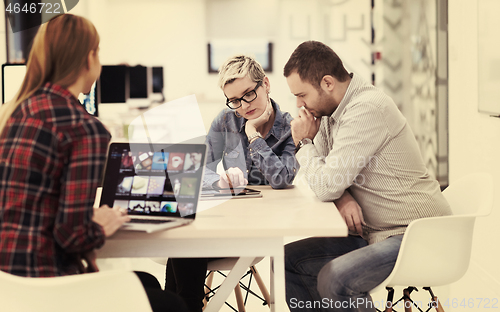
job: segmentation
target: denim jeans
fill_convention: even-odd
[[[291,311],[357,311],[376,311],[372,304],[369,291],[377,286],[389,276],[395,264],[403,235],[396,235],[381,242],[370,245],[361,237],[353,236],[342,238],[310,238],[285,245],[285,266],[287,303]]]

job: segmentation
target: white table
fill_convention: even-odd
[[[196,220],[190,225],[151,234],[128,231],[119,231],[106,241],[105,246],[98,251],[98,258],[129,257],[239,257],[239,259],[205,310],[207,312],[219,311],[225,301],[253,260],[257,257],[269,256],[271,260],[271,279],[270,283],[271,303],[271,311],[285,311],[284,238],[291,236],[347,236],[347,228],[333,202],[320,202],[306,185],[280,190],[273,190],[268,186],[257,186],[252,188],[262,190],[263,198],[234,199],[226,201],[200,201]]]

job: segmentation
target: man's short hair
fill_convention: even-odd
[[[220,67],[219,72],[219,79],[218,83],[220,88],[223,89],[226,84],[231,83],[236,79],[245,77],[249,76],[251,80],[255,82],[259,82],[263,80],[265,76],[265,73],[262,67],[253,57],[245,55],[236,55],[231,57]]]
[[[346,69],[345,69],[341,60],[338,56],[329,46],[317,41],[306,41],[299,45],[292,54],[289,59],[284,68],[284,76],[286,77],[290,76],[293,72],[297,72],[302,81],[310,83],[316,88],[320,88],[322,78],[326,75],[330,75],[336,78],[338,81],[343,82],[349,78],[349,74]]]

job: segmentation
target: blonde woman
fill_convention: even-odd
[[[104,163],[110,135],[100,121],[87,113],[77,99],[79,93],[89,92],[92,85],[99,76],[101,69],[99,58],[99,35],[90,21],[70,14],[56,16],[40,27],[34,39],[27,65],[27,72],[21,87],[14,99],[0,108],[0,270],[16,275],[30,277],[48,277],[82,273],[80,261],[86,254],[103,245],[106,237],[112,235],[128,218],[118,207],[93,209],[93,201]],[[159,306],[168,307],[168,300],[174,304],[182,303],[175,295],[163,293],[157,281],[150,276],[139,273],[154,309]],[[158,286],[157,290],[148,284],[155,281]],[[170,311],[183,310],[176,307]],[[163,299],[156,295],[160,292]]]
[[[208,145],[207,166],[204,179],[204,188],[227,188],[230,183],[235,187],[249,184],[253,185],[268,184],[277,189],[283,188],[292,183],[298,168],[294,152],[295,148],[290,130],[290,122],[293,118],[287,113],[281,111],[277,103],[270,98],[271,84],[262,67],[253,57],[238,55],[227,60],[221,67],[219,71],[219,86],[222,90],[226,99],[226,106],[213,121],[206,140]],[[225,172],[221,176],[215,172],[217,165],[222,160]]]
[[[219,86],[222,90],[226,99],[226,106],[213,121],[206,140],[208,147],[207,162],[204,178],[204,188],[221,188],[267,184],[276,189],[285,188],[293,182],[298,166],[295,157],[295,147],[291,133],[290,123],[293,118],[288,113],[281,111],[278,105],[270,96],[271,85],[262,67],[253,57],[238,55],[227,60],[219,69]],[[165,288],[179,294],[185,301],[191,312],[203,311],[204,283],[209,258],[169,258],[167,264]],[[222,175],[216,173],[217,165],[222,161],[225,171]]]

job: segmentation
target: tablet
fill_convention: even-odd
[[[209,199],[217,200],[235,198],[233,199],[240,198],[251,198],[262,197],[261,191],[256,190],[248,188],[238,188],[234,189],[229,188],[225,189],[217,189],[219,190],[211,189],[203,189],[201,193],[200,200],[211,200]]]

